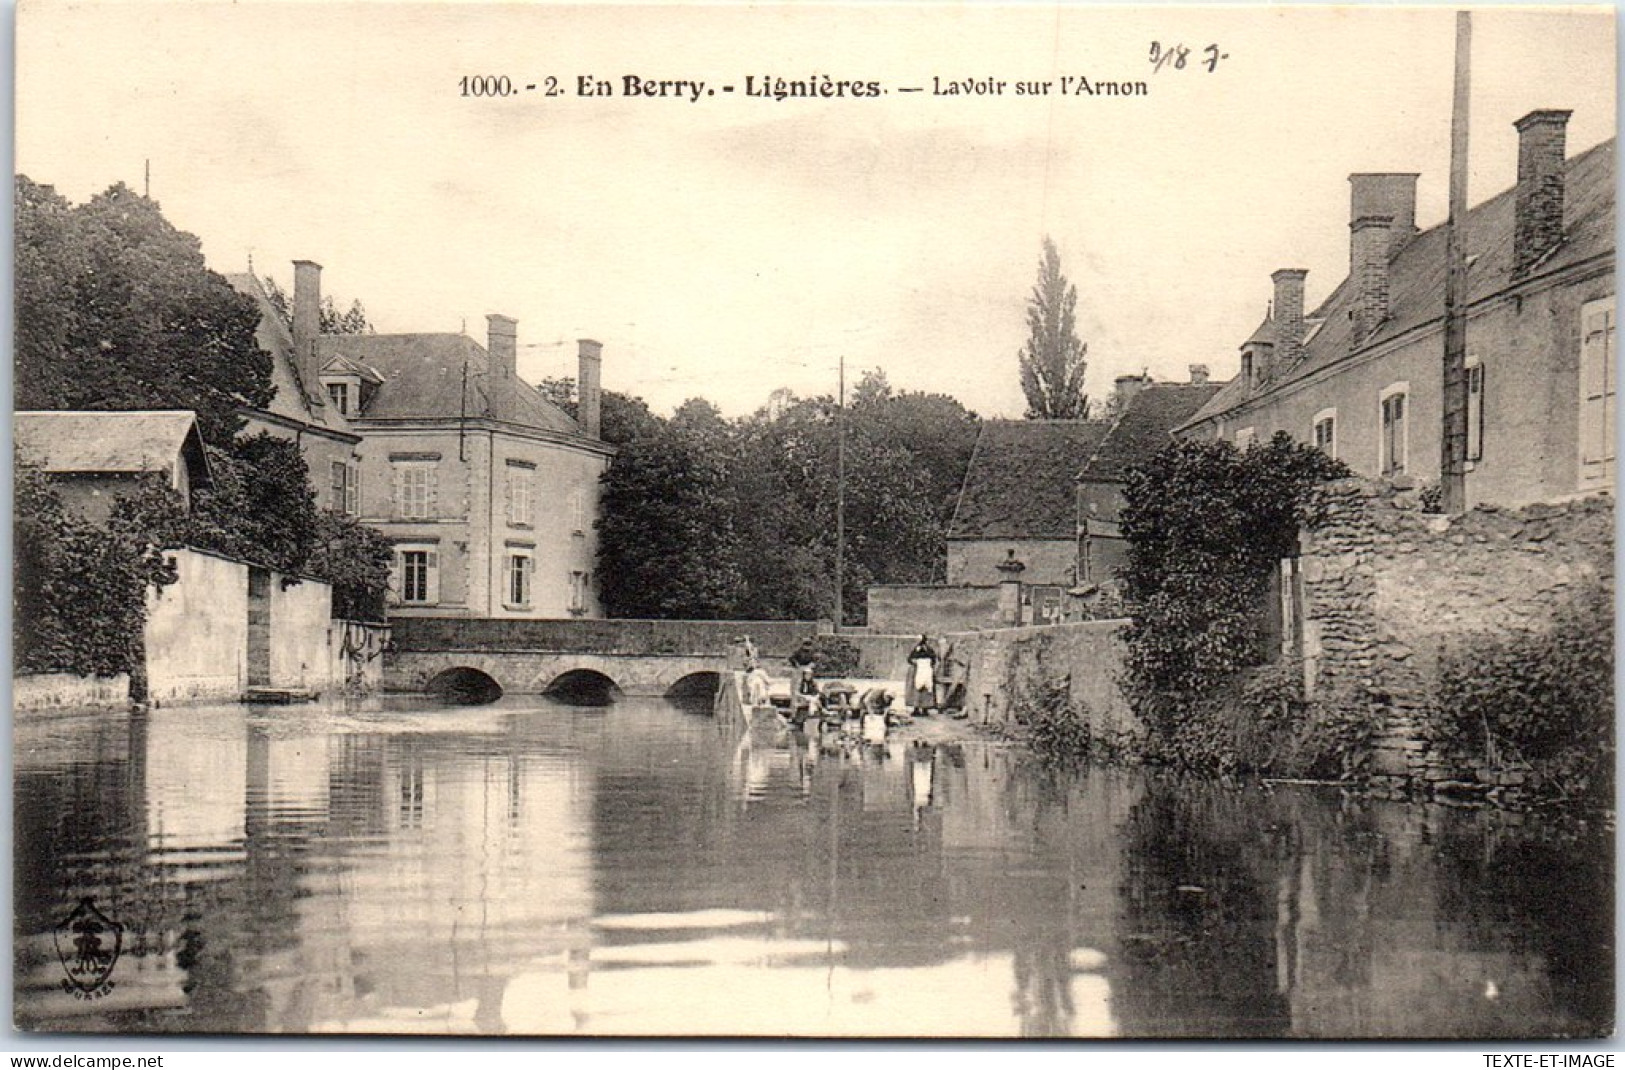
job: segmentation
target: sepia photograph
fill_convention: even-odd
[[[1490,1042],[1593,1047],[1615,1035],[1616,12],[1612,6],[554,3],[22,0],[15,12],[12,388],[12,1043],[20,1049],[111,1037],[822,1038]]]

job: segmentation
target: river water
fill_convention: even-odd
[[[1134,771],[1050,771],[1017,746],[880,744],[740,728],[660,700],[626,700],[594,710],[525,698],[487,707],[219,707],[34,715],[14,727],[16,814],[16,1020],[26,1028],[92,1031],[1171,1037],[1539,1036],[1597,1034],[1613,1020],[1612,836],[1503,813],[1357,800],[1323,788],[1232,786]],[[84,900],[107,920],[88,978],[65,985]]]

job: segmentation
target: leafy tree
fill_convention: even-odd
[[[324,295],[319,307],[319,330],[321,334],[336,335],[372,334],[376,332],[359,299],[353,300],[349,308],[341,313],[331,295]],[[272,277],[266,276],[261,281],[268,300],[286,326],[292,327],[292,303],[287,294]]]
[[[604,442],[617,446],[630,441],[640,434],[652,432],[659,420],[643,400],[613,391],[603,391],[601,395],[600,436]],[[537,386],[538,391],[547,399],[573,418],[578,418],[578,400],[576,396],[576,380],[572,377],[550,377],[542,380]]]
[[[1297,444],[1282,432],[1268,444],[1241,451],[1225,441],[1178,440],[1127,474],[1120,524],[1129,549],[1122,575],[1132,618],[1126,633],[1127,695],[1154,734],[1174,738],[1237,679],[1237,673],[1265,662],[1262,613],[1270,575],[1281,559],[1294,555],[1300,526],[1315,519],[1309,512],[1312,488],[1323,481],[1349,475],[1348,467],[1314,448]],[[1216,748],[1227,743],[1216,735],[1204,743]]]
[[[672,618],[721,618],[734,615],[740,584],[732,522],[736,509],[729,480],[729,427],[708,403],[690,400],[670,421],[659,421],[625,443],[604,477],[601,517],[598,522],[600,595],[610,616]]]
[[[15,404],[24,409],[184,408],[196,411],[205,440],[222,444],[241,428],[238,406],[265,406],[272,397],[270,356],[256,345],[258,313],[252,301],[235,292],[223,277],[207,269],[197,239],[166,222],[157,203],[118,184],[85,204],[73,207],[50,188],[18,175],[14,188],[17,272],[16,307]]]
[[[333,617],[344,620],[384,621],[386,609],[385,598],[390,577],[393,545],[383,534],[341,513],[326,510],[319,512],[311,553],[307,563],[308,574],[333,585]]]
[[[1053,241],[1046,237],[1037,281],[1029,298],[1026,315],[1030,338],[1019,353],[1021,384],[1028,403],[1027,418],[1083,419],[1088,417],[1089,403],[1084,391],[1087,347],[1076,335],[1075,311],[1078,293],[1062,273],[1059,253]]]
[[[47,477],[24,464],[15,465],[13,612],[15,667],[24,672],[64,672],[108,677],[140,668],[147,590],[174,581],[174,573],[149,538],[116,525],[103,529],[66,508]]]

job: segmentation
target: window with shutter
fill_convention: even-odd
[[[1312,425],[1313,440],[1314,446],[1331,457],[1337,457],[1336,432],[1336,408],[1322,410],[1315,414]]]
[[[1587,303],[1581,310],[1580,398],[1579,427],[1579,487],[1585,489],[1612,485],[1615,473],[1615,434],[1616,374],[1613,364],[1613,346],[1615,327],[1615,299],[1611,297],[1601,301]]]
[[[509,606],[517,608],[529,608],[531,601],[533,559],[529,554],[513,553],[508,556],[508,580],[507,601]]]
[[[398,463],[396,467],[397,515],[404,519],[427,519],[437,515],[437,474],[433,462]]]
[[[507,470],[507,521],[510,526],[527,527],[533,525],[532,485],[533,473],[532,468],[515,465],[510,465]]]
[[[1467,409],[1467,460],[1476,461],[1483,459],[1484,437],[1484,413],[1485,369],[1483,365],[1470,360],[1467,370],[1468,386]]]
[[[1408,383],[1398,383],[1386,388],[1380,397],[1379,473],[1384,476],[1402,475],[1407,469],[1408,455],[1408,435],[1407,431],[1408,411],[1407,397]]]
[[[438,552],[432,548],[422,547],[406,547],[399,550],[396,557],[398,582],[395,584],[401,603],[417,605],[436,604],[439,600],[439,571]]]
[[[344,511],[351,516],[359,516],[359,481],[360,469],[358,465],[349,465],[348,470]]]

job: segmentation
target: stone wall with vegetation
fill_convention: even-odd
[[[966,708],[973,722],[992,725],[1022,725],[1043,737],[1038,742],[1055,751],[1106,753],[1120,750],[1144,732],[1120,690],[1124,653],[1122,638],[1123,621],[1094,621],[1078,623],[993,630],[949,636],[968,665]]]
[[[1370,725],[1369,779],[1374,786],[1476,795],[1602,800],[1611,796],[1613,756],[1613,500],[1606,496],[1507,511],[1483,505],[1457,518],[1424,513],[1421,494],[1343,479],[1322,488],[1318,523],[1301,537],[1304,628],[1304,692],[1308,701]]]

